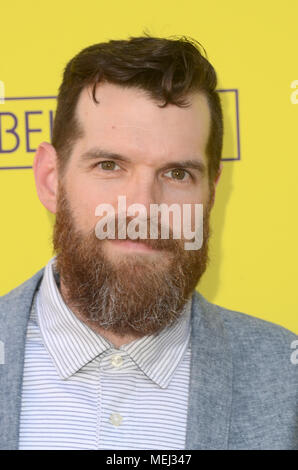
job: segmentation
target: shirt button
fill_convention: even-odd
[[[117,354],[113,356],[112,355],[111,362],[114,367],[120,367],[122,365],[123,361],[123,359],[121,355]]]
[[[112,413],[110,416],[110,422],[115,426],[119,426],[122,422],[123,419],[121,415],[117,413]]]

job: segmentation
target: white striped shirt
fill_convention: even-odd
[[[183,315],[175,324],[162,330],[158,335],[145,336],[118,348],[78,319],[65,303],[58,288],[59,279],[52,267],[55,257],[46,264],[43,278],[34,300],[27,329],[19,438],[19,449],[116,449],[150,450],[155,449],[185,449],[185,443],[189,382],[190,360],[191,299],[187,302]]]

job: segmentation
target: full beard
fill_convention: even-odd
[[[53,234],[53,245],[56,256],[54,268],[65,288],[64,298],[68,306],[84,320],[95,322],[97,326],[120,336],[131,335],[138,337],[155,334],[178,320],[183,313],[183,309],[199,280],[205,271],[208,263],[208,241],[210,234],[209,220],[211,211],[209,203],[204,211],[203,244],[199,250],[184,250],[184,240],[170,239],[146,239],[140,241],[153,248],[160,250],[159,256],[143,255],[131,253],[119,257],[116,262],[107,257],[105,247],[108,242],[97,238],[94,229],[84,235],[77,227],[62,183],[58,189],[57,211]]]

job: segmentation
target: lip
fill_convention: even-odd
[[[108,241],[112,242],[113,246],[116,246],[123,249],[127,251],[144,252],[154,252],[158,251],[156,250],[142,242],[136,242],[132,240],[115,240],[111,239]]]

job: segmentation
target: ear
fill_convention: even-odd
[[[219,169],[213,182],[212,183],[213,186],[212,191],[211,207],[213,207],[215,201],[215,197],[216,189],[218,183],[223,169],[223,164],[221,161],[219,168]]]
[[[52,213],[56,213],[56,199],[58,182],[57,161],[57,155],[54,147],[50,144],[46,142],[42,142],[39,146],[36,152],[33,165],[34,174],[37,192],[39,198],[43,205]]]

